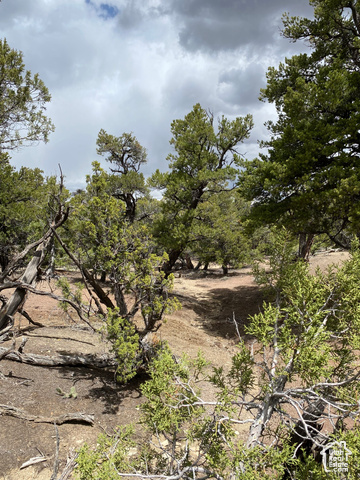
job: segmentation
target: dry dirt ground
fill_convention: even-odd
[[[93,445],[98,435],[103,432],[111,433],[116,425],[125,424],[135,421],[138,415],[136,407],[142,400],[139,387],[143,378],[136,379],[124,387],[115,383],[113,373],[82,368],[46,368],[19,363],[3,359],[0,363],[0,405],[7,405],[21,409],[28,414],[46,417],[54,417],[67,413],[79,412],[96,416],[94,426],[67,423],[59,426],[60,447],[59,454],[60,462],[59,473],[63,469],[67,455],[71,448],[79,448],[85,441]],[[232,320],[234,315],[242,333],[249,316],[258,312],[262,303],[261,291],[255,283],[249,267],[238,270],[232,270],[228,276],[223,276],[220,269],[183,273],[175,279],[174,292],[182,304],[182,309],[172,314],[156,335],[163,340],[167,340],[175,355],[180,355],[184,352],[194,356],[200,348],[204,353],[205,357],[216,365],[227,365],[236,350],[237,338]],[[0,414],[0,480],[48,480],[52,477],[56,447],[55,425],[25,420]],[[35,328],[23,319],[18,319],[22,336],[29,337],[24,352],[51,355],[58,353],[76,353],[100,355],[107,352],[107,347],[98,334],[93,334],[78,323],[72,322],[52,299],[33,295],[28,298],[25,308],[34,320],[43,324],[42,328]],[[314,255],[311,260],[312,267],[324,268],[329,264],[342,262],[348,255],[342,252]],[[47,457],[48,461],[19,470],[20,466],[29,459],[41,455]],[[58,393],[57,388],[67,393],[74,386],[78,398],[66,398]],[[0,346],[11,346],[11,341]]]

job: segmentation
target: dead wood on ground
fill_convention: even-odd
[[[0,405],[0,415],[12,416],[13,417],[28,421],[32,421],[35,423],[47,423],[52,424],[61,425],[65,423],[82,423],[87,424],[92,426],[94,423],[94,415],[89,414],[77,413],[69,413],[65,414],[55,417],[48,417],[33,415],[15,407],[10,406],[6,405]]]
[[[117,364],[111,355],[104,355],[100,357],[88,354],[89,355],[78,355],[74,354],[64,355],[61,354],[53,356],[25,353],[21,353],[12,349],[0,348],[0,359],[7,358],[5,359],[36,366],[47,367],[82,367],[96,369],[115,368]]]

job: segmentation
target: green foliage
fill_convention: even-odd
[[[246,395],[253,386],[255,382],[254,361],[252,357],[251,353],[242,340],[241,339],[238,346],[239,352],[235,354],[232,358],[232,364],[231,368],[229,372],[228,378],[231,383],[230,387],[231,391],[242,396]]]
[[[301,261],[294,262],[292,240],[287,231],[279,230],[272,260],[273,271],[262,276],[274,291],[274,301],[264,305],[263,312],[251,318],[247,331],[256,341],[249,345],[242,340],[229,368],[215,367],[209,374],[209,366],[201,354],[194,360],[183,357],[177,361],[165,346],[149,367],[149,379],[141,388],[146,400],[141,406],[141,426],[147,435],[119,472],[126,476],[134,471],[146,478],[160,474],[164,479],[179,478],[233,478],[246,480],[283,479],[286,474],[298,480],[340,478],[332,472],[326,475],[318,458],[313,456],[306,444],[314,445],[315,440],[325,446],[334,441],[345,441],[353,454],[350,458],[349,471],[343,478],[356,479],[359,475],[358,456],[360,452],[358,429],[359,406],[360,296],[358,285],[360,280],[360,251],[354,247],[351,259],[342,266],[324,273],[309,274],[308,265]],[[102,466],[99,454],[104,455],[103,447],[97,447],[91,455],[77,470],[86,472]],[[125,455],[121,446],[118,451],[115,439],[109,441],[106,457],[110,465],[116,454]],[[213,387],[212,401],[203,400],[201,389],[208,381]],[[239,424],[249,424],[248,439],[240,440],[237,429]],[[322,431],[314,427],[314,414],[317,423],[326,425]]]
[[[140,422],[149,436],[142,445],[138,446],[136,453],[128,458],[128,464],[121,472],[130,472],[134,469],[147,475],[170,475],[182,470],[184,477],[189,475],[193,478],[198,478],[199,472],[213,472],[213,476],[228,468],[231,462],[227,455],[230,450],[230,443],[233,435],[226,422],[221,420],[220,415],[207,415],[202,405],[196,405],[198,398],[196,385],[203,377],[206,363],[200,353],[194,361],[184,358],[176,362],[166,346],[153,362],[149,370],[150,378],[142,387],[142,392],[147,398],[146,402],[141,405],[142,416]],[[86,452],[89,458],[81,465],[79,464],[78,471],[90,473],[89,466],[93,471],[99,463],[98,456],[99,448],[98,446],[90,458],[88,448]],[[114,449],[107,448],[109,463],[113,463]],[[114,439],[110,446],[116,445]],[[199,464],[196,459],[201,460]]]
[[[98,438],[98,442],[97,449],[93,451],[85,444],[81,449],[77,458],[76,480],[88,480],[92,479],[101,480],[114,480],[119,478],[118,471],[126,470],[132,466],[128,459],[128,454],[131,448],[134,448],[135,443],[131,438],[133,431],[133,426],[127,426],[122,428],[117,429],[114,436],[110,437],[104,434]]]
[[[349,470],[346,475],[346,480],[356,480],[359,478],[360,472],[359,458],[360,454],[360,430],[358,420],[355,426],[351,431],[346,429],[335,439],[338,441],[345,441],[347,447],[351,452],[353,454],[348,457],[349,465]],[[333,475],[335,479],[337,475]]]
[[[278,121],[267,123],[271,138],[263,144],[269,152],[246,164],[246,172],[240,181],[241,191],[247,199],[254,200],[250,218],[257,225],[264,223],[281,223],[296,233],[324,233],[344,247],[349,247],[349,241],[339,235],[345,233],[357,233],[359,229],[358,195],[360,191],[358,158],[359,90],[360,75],[358,17],[360,12],[358,3],[354,1],[332,0],[316,0],[311,2],[314,7],[314,20],[284,17],[284,35],[293,40],[308,39],[312,53],[293,56],[277,68],[269,68],[267,76],[267,86],[262,92],[262,99],[275,104],[278,114]]]
[[[106,335],[111,344],[113,353],[114,351],[117,362],[116,378],[121,383],[125,383],[135,376],[143,362],[139,340],[139,336],[134,325],[128,320],[120,317],[118,309],[113,311],[108,310],[106,320]]]
[[[250,260],[250,243],[244,232],[244,227],[240,219],[249,208],[237,193],[231,192],[223,192],[210,196],[200,204],[197,208],[189,240],[189,244],[193,253],[199,261],[205,264],[215,262],[223,266],[224,270],[229,266],[238,267],[244,262]]]
[[[125,212],[124,203],[109,192],[109,180],[111,176],[104,171],[96,161],[93,166],[93,175],[87,177],[87,190],[74,196],[71,201],[73,210],[68,227],[67,242],[82,268],[84,275],[91,285],[97,298],[95,304],[99,305],[99,300],[104,306],[97,312],[105,322],[107,335],[118,363],[117,374],[119,381],[125,382],[131,379],[156,351],[148,337],[150,333],[156,331],[164,320],[166,315],[179,307],[179,301],[169,296],[173,285],[173,276],[166,277],[160,268],[168,257],[156,255],[153,240],[146,225],[140,225],[136,222],[130,222]],[[105,274],[109,277],[107,285],[112,291],[105,292],[96,278]],[[143,324],[133,321],[137,313],[141,314]]]
[[[72,213],[66,226],[69,233],[69,245],[77,254],[84,266],[90,269],[96,276],[104,271],[110,274],[109,267],[113,254],[114,246],[122,243],[122,234],[125,229],[125,210],[123,202],[116,199],[109,193],[109,176],[100,166],[99,162],[93,162],[93,175],[87,177],[87,190],[76,195],[71,200]],[[123,251],[126,247],[126,241],[123,241]]]
[[[360,253],[356,248],[353,252],[351,261],[346,262],[342,268],[332,269],[323,274],[318,270],[315,276],[309,274],[307,262],[298,261],[294,263],[292,259],[293,251],[291,239],[286,231],[280,231],[274,246],[274,253],[271,257],[271,273],[257,269],[258,281],[268,286],[274,293],[274,303],[265,304],[263,313],[254,316],[247,332],[259,340],[262,346],[259,350],[263,353],[276,342],[277,360],[282,366],[279,370],[279,375],[285,374],[290,378],[300,379],[308,385],[322,379],[346,377],[355,358],[353,353],[358,347],[360,328],[360,320],[358,306],[360,299],[357,284],[359,280]]]
[[[323,234],[324,235],[317,235],[315,238],[313,243],[311,247],[311,254],[313,255],[317,252],[327,250],[334,247],[335,246],[334,242],[330,241],[327,235]]]
[[[0,144],[1,150],[15,149],[22,145],[30,144],[40,141],[48,141],[49,133],[53,131],[54,127],[50,120],[44,114],[45,107],[51,98],[48,90],[37,74],[33,76],[29,70],[25,71],[22,53],[15,50],[11,49],[6,40],[0,40]]]
[[[140,145],[136,137],[131,134],[125,133],[118,137],[108,134],[102,129],[99,133],[97,141],[97,153],[100,155],[107,155],[106,160],[110,162],[114,167],[110,169],[115,175],[109,176],[110,182],[111,194],[125,202],[126,206],[126,217],[131,222],[135,221],[137,203],[139,198],[148,195],[148,189],[145,183],[144,175],[139,172],[141,166],[147,162],[147,156],[146,149]]]
[[[49,208],[56,184],[54,177],[44,178],[42,171],[38,168],[32,169],[22,167],[18,170],[11,166],[7,155],[0,152],[0,265],[3,270],[17,252],[22,250],[25,246],[41,237],[53,215]]]
[[[289,282],[289,278],[298,275],[293,265],[296,260],[296,241],[291,233],[284,228],[271,228],[270,235],[271,242],[267,247],[267,252],[268,268],[264,269],[262,265],[264,258],[262,257],[260,261],[256,260],[253,265],[253,272],[257,283],[263,286],[268,294],[273,297],[274,295],[281,296],[283,290]]]
[[[159,256],[153,253],[154,247],[151,235],[145,225],[141,226],[127,222],[124,212],[124,204],[106,192],[108,175],[101,168],[99,164],[95,162],[93,166],[94,172],[93,177],[88,177],[88,184],[87,191],[74,197],[73,202],[74,209],[71,220],[72,224],[70,244],[81,260],[81,263],[91,270],[95,276],[103,272],[108,274],[115,296],[120,315],[128,319],[132,318],[139,309],[143,317],[146,331],[151,331],[158,320],[178,306],[178,301],[167,296],[172,287],[173,277],[165,278],[164,273],[160,271],[160,265],[166,260],[166,256]],[[133,294],[133,302],[131,306],[125,306],[125,294]]]
[[[150,378],[142,387],[142,393],[146,396],[146,400],[141,406],[142,414],[140,424],[149,436],[130,455],[126,456],[126,446],[118,442],[118,435],[108,439],[105,452],[103,436],[93,452],[87,445],[81,449],[77,470],[80,479],[85,478],[86,473],[92,479],[95,471],[104,475],[95,478],[113,479],[108,472],[109,465],[118,466],[117,456],[126,460],[119,472],[130,475],[135,470],[144,476],[161,475],[166,479],[181,473],[186,478],[229,478],[232,472],[240,479],[280,479],[284,469],[284,459],[291,458],[292,450],[286,446],[281,450],[258,448],[247,450],[241,442],[237,441],[232,422],[236,421],[236,416],[231,419],[226,415],[234,412],[236,408],[232,403],[233,397],[229,398],[223,393],[224,385],[217,384],[219,404],[211,411],[201,399],[198,385],[204,382],[208,365],[201,353],[192,361],[185,357],[177,361],[165,346],[161,354],[153,362],[149,370]]]
[[[285,37],[295,41],[301,39],[309,39],[311,45],[314,49],[318,57],[329,60],[334,57],[340,58],[345,62],[346,66],[352,66],[352,69],[360,67],[359,51],[360,45],[359,38],[360,36],[357,22],[357,18],[359,7],[356,0],[310,0],[310,4],[314,7],[314,18],[310,19],[298,17],[290,17],[286,13],[283,18],[284,26],[283,33]]]
[[[125,133],[118,137],[106,133],[106,130],[101,129],[98,135],[97,142],[97,153],[100,155],[108,155],[106,160],[114,164],[114,170],[125,175],[131,171],[138,172],[141,166],[147,162],[147,158],[146,149],[140,145],[136,138],[131,134]]]
[[[197,399],[196,392],[187,387],[191,375],[190,368],[195,363],[196,369],[195,376],[199,375],[203,370],[206,364],[203,358],[200,354],[195,362],[191,363],[189,359],[185,357],[178,364],[174,359],[168,347],[164,346],[160,356],[154,359],[149,368],[149,372],[151,380],[145,383],[141,388],[142,393],[146,396],[147,400],[141,407],[142,413],[142,423],[154,434],[159,432],[173,436],[179,433],[185,422],[196,419],[203,411],[203,409],[194,405]],[[187,403],[190,407],[182,409],[175,408],[180,398]],[[179,382],[174,382],[174,378],[178,378]]]
[[[197,104],[185,118],[173,121],[171,126],[172,138],[170,142],[175,148],[176,153],[168,156],[170,171],[166,173],[155,172],[151,180],[151,185],[160,189],[165,188],[162,203],[162,215],[154,226],[155,236],[161,245],[169,255],[168,269],[171,269],[179,256],[187,246],[199,205],[212,194],[218,193],[226,189],[229,181],[234,181],[238,173],[236,166],[239,162],[238,145],[248,137],[253,124],[251,115],[230,121],[224,117],[218,120],[217,130],[215,126],[213,116]]]
[[[83,283],[79,282],[75,284],[75,288],[71,288],[71,285],[66,277],[60,277],[57,281],[57,286],[61,291],[64,299],[69,300],[73,302],[80,307],[83,301],[82,294],[84,286]],[[69,303],[64,300],[59,302],[59,306],[64,312],[69,313]]]
[[[65,392],[60,388],[56,388],[56,390],[57,394],[62,396],[65,398],[71,398],[76,399],[78,395],[76,391],[76,387],[74,386],[73,386],[69,389],[71,390],[67,393]]]

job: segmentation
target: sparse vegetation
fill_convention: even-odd
[[[141,406],[142,414],[140,422],[145,428],[147,436],[134,455],[123,458],[124,447],[116,435],[105,450],[103,444],[91,453],[87,446],[80,453],[79,479],[85,470],[92,478],[115,478],[120,472],[128,477],[154,478],[159,475],[166,479],[179,478],[197,478],[280,479],[337,478],[335,471],[327,477],[322,468],[320,451],[332,442],[347,438],[348,448],[358,451],[359,445],[356,435],[359,413],[359,360],[360,334],[359,299],[360,252],[355,249],[350,260],[340,268],[310,276],[307,263],[301,262],[293,263],[293,251],[286,232],[281,232],[275,244],[271,263],[273,268],[270,273],[263,272],[262,278],[274,292],[274,300],[263,305],[263,312],[252,317],[246,332],[253,339],[248,344],[240,337],[237,353],[233,356],[230,368],[215,367],[209,375],[206,360],[201,354],[193,361],[184,357],[176,361],[166,347],[149,367],[150,379],[143,384],[142,391],[147,401]],[[209,381],[215,389],[215,400],[208,400],[203,397],[200,386]],[[360,472],[356,461],[350,461],[348,478],[357,478]],[[236,428],[246,424],[248,432],[244,441],[238,441]]]
[[[140,169],[146,164],[146,151],[131,132],[116,137],[100,129],[96,150],[111,164],[108,172],[96,161],[86,180],[86,188],[71,195],[65,188],[63,176],[46,178],[39,169],[12,168],[8,152],[23,145],[46,140],[54,127],[43,111],[51,96],[40,78],[23,69],[22,54],[11,49],[4,39],[0,43],[0,292],[11,291],[9,297],[1,295],[0,322],[0,360],[50,368],[84,368],[109,372],[121,386],[138,380],[141,399],[139,422],[117,427],[113,435],[101,435],[96,446],[84,445],[79,451],[74,476],[80,480],[112,480],[120,477],[171,480],[357,479],[360,475],[359,458],[360,333],[359,162],[360,6],[355,0],[312,0],[314,20],[284,17],[284,35],[292,40],[308,39],[312,53],[292,56],[277,68],[269,68],[262,99],[275,104],[279,120],[267,124],[272,138],[264,144],[268,153],[250,161],[243,159],[238,146],[248,138],[253,125],[252,115],[214,121],[214,115],[197,103],[185,117],[172,123],[168,172],[156,171],[147,181]],[[257,304],[255,314],[238,320],[242,312],[232,312],[232,327],[239,343],[230,365],[212,365],[203,354],[175,356],[161,333],[167,318],[182,306],[174,293],[174,270],[180,260],[190,269],[217,261],[226,281],[229,269],[260,258],[253,268],[253,276],[262,287],[267,302]],[[27,333],[15,315],[22,316],[35,327],[45,327],[28,314],[25,303],[29,295],[47,296],[57,301],[70,320],[103,337],[103,351],[87,354],[56,351],[53,342],[45,354],[24,353],[27,336],[16,346],[17,336]],[[307,259],[319,246],[337,245],[352,252],[345,264],[310,274]],[[60,425],[69,421],[94,426],[94,416],[76,413],[38,417],[10,405],[0,405],[0,413],[28,421]],[[347,446],[352,456],[346,461],[346,472],[324,471],[321,457],[333,443]],[[81,393],[74,384],[51,389],[63,402],[78,403]],[[64,271],[56,284],[52,283],[58,265],[77,273],[77,283]],[[56,426],[57,447],[53,478],[57,478],[59,433]],[[161,200],[151,198],[151,187],[163,191]]]

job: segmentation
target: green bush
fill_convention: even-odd
[[[115,468],[126,477],[176,479],[223,479],[260,480],[294,478],[298,480],[348,478],[354,480],[360,476],[360,467],[357,461],[360,451],[358,421],[359,416],[360,374],[360,251],[354,247],[351,259],[340,268],[334,268],[325,273],[310,275],[307,263],[294,260],[286,232],[281,232],[275,243],[272,258],[272,272],[267,274],[258,270],[259,277],[274,290],[273,301],[264,305],[262,313],[252,317],[246,333],[254,339],[248,344],[240,338],[238,353],[233,356],[230,368],[218,367],[211,369],[200,352],[194,361],[186,357],[176,360],[165,346],[149,367],[150,378],[141,388],[146,400],[141,407],[142,414],[140,422],[144,437],[130,457],[126,453],[127,445],[118,441],[118,437],[109,438],[105,455],[103,446],[90,450],[84,446],[81,457],[88,456],[78,467],[77,474],[90,479],[112,479],[108,474],[117,457],[122,458]],[[335,471],[325,472],[321,463],[321,450],[333,441],[345,441],[353,454],[350,458],[348,472],[339,474]],[[211,401],[204,400],[201,388],[205,383],[210,384],[215,392]],[[247,431],[245,438],[239,435],[239,427],[244,435],[244,425]]]

